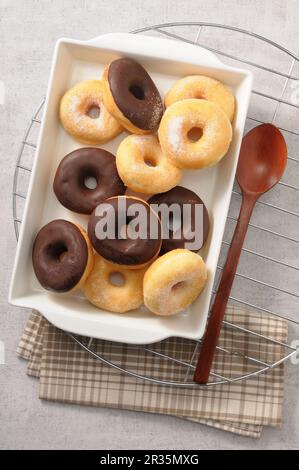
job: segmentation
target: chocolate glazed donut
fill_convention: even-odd
[[[66,155],[60,163],[56,172],[53,187],[56,196],[63,206],[72,211],[83,214],[90,214],[96,206],[106,199],[113,196],[124,194],[126,188],[123,183],[118,174],[114,155],[105,150],[97,148],[80,148]],[[94,189],[89,189],[85,184],[86,178],[95,178],[97,184]]]
[[[156,132],[163,114],[163,103],[158,90],[153,81],[145,69],[138,63],[134,60],[129,58],[120,58],[110,63],[108,71],[108,80],[110,91],[116,105],[124,116],[135,126],[140,129],[151,132]]]
[[[79,227],[65,220],[54,220],[43,227],[38,233],[34,242],[32,256],[34,270],[37,278],[40,283],[45,289],[57,292],[66,292],[77,286],[85,273],[88,264],[89,252],[87,242]]]
[[[162,241],[161,236],[161,225],[158,217],[146,202],[136,197],[122,196],[117,196],[109,199],[95,209],[90,217],[88,225],[88,235],[95,250],[104,258],[108,261],[129,268],[141,268],[157,256],[160,250]],[[145,216],[142,217],[141,224],[144,229],[143,235],[133,239],[128,230],[125,236],[122,231],[123,227],[119,226],[121,216],[125,224],[129,229],[129,225],[136,216],[128,215],[128,211],[133,210],[137,204],[143,206]],[[107,237],[100,240],[97,235],[97,223],[103,218],[114,223],[112,237]],[[156,232],[153,238],[151,230],[154,226],[150,224],[155,224]]]
[[[148,202],[151,206],[156,205],[165,204],[169,207],[174,204],[179,204],[181,211],[181,222],[179,227],[175,231],[169,230],[169,235],[166,239],[164,236],[162,243],[161,253],[165,253],[172,250],[180,248],[186,248],[186,244],[194,243],[195,237],[191,238],[187,238],[195,232],[196,227],[195,220],[195,207],[197,204],[202,205],[203,211],[201,224],[199,229],[202,230],[202,241],[201,245],[196,247],[196,249],[190,249],[190,251],[197,252],[204,244],[207,238],[209,231],[209,221],[208,212],[204,203],[194,192],[186,188],[179,186],[177,186],[167,192],[158,194],[151,197]],[[191,214],[190,221],[183,220],[183,205],[190,204],[191,206]],[[162,224],[164,222],[162,217]]]

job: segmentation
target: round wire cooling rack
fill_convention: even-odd
[[[288,163],[284,178],[273,190],[258,201],[244,246],[230,301],[234,305],[228,308],[209,381],[206,386],[193,383],[193,374],[200,349],[201,341],[172,338],[150,345],[132,345],[105,341],[68,334],[80,347],[107,366],[134,378],[156,384],[183,387],[202,387],[219,385],[247,379],[269,371],[298,353],[295,341],[298,337],[299,323],[297,319],[299,300],[298,288],[299,282],[299,224],[298,201],[299,159],[295,153],[299,146],[299,58],[283,47],[264,37],[235,27],[204,22],[165,23],[139,29],[132,32],[167,37],[207,48],[228,64],[250,69],[254,76],[254,87],[246,126],[247,130],[262,122],[273,122],[282,132],[288,144]],[[18,154],[13,183],[13,217],[16,236],[18,238],[22,215],[39,129],[42,119],[44,99],[38,107],[28,126]],[[213,293],[217,290],[218,280],[236,221],[241,200],[239,188],[235,185],[233,192]],[[256,313],[244,322],[244,309],[254,309]],[[280,327],[283,340],[278,341],[275,337]],[[269,332],[269,336],[264,334],[264,328]]]

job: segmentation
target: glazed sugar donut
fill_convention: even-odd
[[[34,242],[32,254],[33,267],[37,278],[40,283],[45,289],[57,292],[67,292],[72,290],[79,289],[83,286],[85,281],[93,266],[93,252],[91,244],[85,231],[79,226],[65,220],[54,220],[43,227],[38,233]]]
[[[142,268],[155,259],[161,249],[162,237],[160,219],[145,201],[136,197],[126,196],[119,196],[108,199],[94,210],[90,217],[88,225],[88,233],[92,244],[94,248],[105,260],[129,269],[133,269]],[[137,224],[136,230],[133,224]],[[142,231],[139,234],[138,229]],[[136,218],[140,216],[139,220]]]
[[[120,58],[107,65],[104,71],[103,78],[104,101],[105,105],[109,111],[119,122],[124,127],[132,133],[141,134],[153,133],[157,131],[163,112],[163,103],[159,93],[153,81],[145,69],[138,63],[134,60],[129,58]]]
[[[124,193],[126,189],[118,174],[115,162],[115,157],[109,152],[103,149],[95,148],[80,148],[70,153],[64,157],[58,166],[54,180],[53,187],[56,196],[63,206],[74,212],[85,214],[90,214],[96,206],[108,198],[116,195],[120,195]],[[95,189],[89,189],[86,185],[87,178],[93,178],[96,183]]]
[[[159,129],[159,138],[162,150],[171,160],[173,164],[181,168],[197,169],[207,167],[216,164],[227,153],[232,137],[232,129],[230,121],[220,107],[209,101],[197,99],[186,99],[175,103],[168,107],[165,112],[161,121]],[[190,138],[190,133],[195,129],[201,129],[202,135],[198,140],[194,141]]]
[[[202,248],[207,238],[209,231],[209,219],[208,212],[205,205],[199,196],[189,189],[178,186],[169,191],[159,194],[153,196],[147,201],[153,209],[160,217],[163,229],[163,237],[161,253],[165,253],[178,248],[187,248],[195,252]],[[165,205],[169,208],[169,213],[165,214],[168,219],[164,221],[163,212],[159,207],[163,209]],[[171,208],[178,209],[177,219],[175,219],[175,212],[170,212]],[[175,221],[180,222],[178,226],[174,227]],[[172,223],[169,229],[169,222],[173,222]]]
[[[165,100],[165,106],[167,107],[175,102],[192,98],[203,99],[214,102],[216,104],[226,113],[230,121],[233,120],[235,108],[235,101],[234,96],[230,90],[219,81],[209,77],[201,75],[194,75],[183,78],[176,82],[166,95]]]
[[[147,308],[157,315],[166,316],[173,315],[187,308],[196,298],[200,294],[204,287],[207,279],[207,270],[204,262],[200,256],[188,250],[182,249],[177,249],[167,253],[155,260],[145,273],[143,284],[144,302]]]
[[[87,80],[77,84],[67,91],[61,100],[60,105],[60,120],[65,130],[73,137],[80,142],[90,145],[99,145],[112,139],[120,133],[123,129],[118,122],[108,111],[103,102],[102,82],[99,80]]]
[[[116,164],[118,172],[124,184],[134,191],[150,194],[167,191],[176,185],[181,180],[181,170],[175,167],[162,152],[158,139],[155,135],[148,135],[142,136],[130,135],[122,141],[118,148],[116,156]]]
[[[84,292],[88,300],[94,305],[99,308],[113,312],[122,313],[138,308],[143,302],[143,278],[145,270],[130,270],[114,266],[106,262],[100,255],[95,254],[94,265],[93,269],[88,277],[84,287]],[[112,277],[115,274],[119,275],[124,283],[114,285]]]

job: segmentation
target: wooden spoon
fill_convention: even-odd
[[[242,203],[238,220],[222,273],[214,303],[208,320],[208,324],[202,344],[194,377],[195,383],[206,384],[208,380],[228,300],[231,290],[244,240],[253,209],[258,198],[273,187],[280,179],[284,171],[287,159],[287,150],[284,138],[280,131],[271,124],[263,124],[254,128],[243,138],[237,170],[237,180],[242,192]]]

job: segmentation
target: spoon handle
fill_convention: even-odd
[[[208,324],[202,344],[194,376],[194,382],[202,384],[207,384],[216,347],[219,337],[224,316],[228,300],[231,290],[237,268],[244,240],[250,219],[257,197],[246,192],[243,196],[239,217],[223,269],[217,292],[211,312],[208,320]]]

